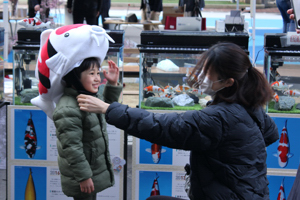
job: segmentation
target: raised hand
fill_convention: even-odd
[[[110,60],[108,61],[109,67],[108,71],[104,70],[103,69],[103,74],[104,76],[111,85],[117,86],[118,81],[119,77],[119,70],[118,66],[112,61]]]

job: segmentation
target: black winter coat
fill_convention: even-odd
[[[190,150],[191,180],[191,189],[195,200],[215,199],[213,200],[222,199],[226,200],[243,199],[255,200],[264,199],[269,199],[269,195],[266,160],[267,156],[266,147],[278,140],[279,136],[277,127],[273,120],[266,114],[262,108],[254,111],[246,111],[241,105],[237,104],[220,103],[216,105],[212,105],[200,111],[189,111],[182,113],[152,113],[145,110],[133,108],[117,103],[113,103],[108,108],[106,114],[106,119],[108,123],[114,125],[132,135],[150,142],[177,149]],[[248,112],[253,115],[251,118]]]
[[[162,1],[163,0],[148,0],[149,2],[150,9],[151,11],[160,12],[163,10]],[[145,6],[144,0],[141,0],[141,4],[140,9],[146,9],[146,4]]]

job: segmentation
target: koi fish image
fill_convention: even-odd
[[[271,87],[276,90],[284,90],[288,89],[294,85],[287,85],[284,81],[280,80],[278,81],[276,81],[271,84]]]
[[[300,91],[296,90],[287,90],[283,92],[283,94],[288,96],[299,97],[300,95]]]
[[[155,144],[154,143],[151,145],[151,149],[147,148],[146,151],[150,153],[151,153],[153,162],[157,164],[157,162],[158,164],[161,158],[161,154],[167,151],[164,148],[163,150],[161,145]]]
[[[30,171],[26,186],[25,193],[25,198],[23,199],[28,200],[36,200],[36,193],[33,179],[32,174],[31,168],[30,167]]]
[[[283,178],[279,191],[278,195],[277,200],[286,200],[285,196],[284,187],[284,183],[283,185],[284,181],[284,178]]]
[[[157,93],[163,93],[164,91],[164,89],[163,89],[158,86],[154,85],[151,85],[146,87],[145,86],[144,91],[148,92]]]
[[[57,103],[63,93],[63,89],[66,83],[62,79],[65,75],[73,69],[79,66],[81,61],[89,57],[94,57],[98,58],[100,65],[103,61],[107,53],[109,46],[109,41],[114,42],[104,29],[98,26],[94,26],[83,24],[73,24],[60,27],[54,30],[50,29],[43,31],[41,35],[41,40],[39,54],[34,76],[39,80],[38,86],[40,95],[30,100],[32,104],[42,109],[47,115],[51,119]],[[86,51],[88,47],[89,51]]]
[[[32,118],[32,114],[30,112],[30,118],[28,120],[27,126],[25,132],[24,142],[24,146],[22,146],[19,148],[25,149],[26,153],[28,156],[28,158],[33,158],[35,155],[37,149],[41,149],[39,148],[41,147],[37,146],[37,137],[36,132]]]
[[[277,149],[277,153],[272,154],[276,157],[278,157],[278,162],[279,166],[283,168],[287,166],[288,162],[288,159],[292,157],[294,155],[290,153],[290,150],[289,141],[287,127],[287,119],[285,122],[285,126],[283,127],[279,141],[278,147]]]
[[[23,26],[28,29],[32,29],[45,28],[50,28],[50,26],[51,22],[49,21],[45,23],[41,21],[42,20],[37,17],[33,17],[35,18],[26,18],[18,21],[18,24]]]
[[[156,172],[156,177],[153,182],[152,189],[150,195],[151,196],[161,195],[160,194],[160,193],[158,181],[157,179],[159,178],[158,174]]]

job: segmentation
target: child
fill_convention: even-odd
[[[104,29],[98,26],[92,26],[84,24],[73,24],[60,27],[54,30],[49,29],[42,32],[41,37],[39,56],[36,68],[36,76],[39,80],[39,95],[31,100],[32,104],[42,109],[50,119],[53,119],[56,127],[58,155],[58,163],[61,175],[62,190],[67,196],[74,197],[74,199],[96,199],[96,193],[108,188],[114,184],[114,178],[108,148],[108,137],[106,131],[106,123],[104,115],[94,114],[80,111],[75,97],[79,94],[85,94],[97,97],[98,88],[100,84],[100,66],[104,59],[109,48],[109,41],[114,42],[105,31]],[[109,81],[103,92],[103,100],[111,103],[118,100],[122,87],[117,85],[119,74],[118,68],[114,62],[108,61],[109,67],[108,72],[103,71],[104,77]]]
[[[108,146],[108,136],[106,130],[106,123],[104,115],[80,111],[76,98],[77,94],[85,94],[97,96],[98,88],[101,82],[100,73],[100,64],[96,57],[92,57],[83,60],[79,67],[75,68],[67,74],[64,78],[66,85],[64,89],[64,93],[57,104],[53,114],[53,120],[56,127],[58,155],[58,163],[61,175],[61,179],[62,189],[65,194],[76,199],[96,199],[96,193],[114,185],[114,177]],[[119,69],[113,61],[108,61],[109,66],[108,73],[104,70],[103,73],[108,82],[103,92],[104,100],[111,103],[118,100],[119,95],[121,91],[121,87],[117,83],[119,76]]]

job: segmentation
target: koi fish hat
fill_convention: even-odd
[[[104,29],[98,26],[93,26],[85,24],[75,24],[71,25],[63,26],[54,30],[50,29],[43,31],[41,35],[41,40],[39,54],[35,72],[35,75],[39,82],[38,86],[40,95],[30,100],[32,104],[42,109],[51,120],[56,105],[63,93],[65,82],[61,79],[69,72],[76,67],[78,67],[84,59],[91,57],[96,57],[99,61],[100,66],[107,53],[109,46],[109,41],[114,42],[112,38],[108,35]]]

